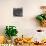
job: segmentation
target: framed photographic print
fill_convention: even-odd
[[[23,15],[23,8],[13,8],[13,16],[20,17],[24,16]]]

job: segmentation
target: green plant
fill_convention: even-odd
[[[43,21],[45,19],[46,21],[46,14],[43,14],[36,16],[36,19],[40,21]]]
[[[5,32],[6,36],[8,36],[10,39],[12,36],[16,36],[18,32],[15,26],[6,26]]]

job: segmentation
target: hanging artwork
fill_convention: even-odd
[[[23,9],[21,8],[13,8],[13,16],[20,17],[24,16],[23,15]]]

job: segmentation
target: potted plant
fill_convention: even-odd
[[[39,21],[41,25],[41,26],[46,27],[46,14],[42,14],[35,17],[37,18],[35,19],[39,20]]]
[[[40,7],[42,10],[42,14],[36,16],[36,19],[39,20],[40,24],[42,27],[46,27],[46,6],[42,6]]]
[[[8,38],[8,39],[10,39],[8,40],[9,43],[11,41],[12,36],[17,36],[18,31],[17,30],[15,26],[6,26],[5,33]],[[10,41],[9,40],[10,40]]]

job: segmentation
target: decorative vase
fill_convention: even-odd
[[[43,27],[46,27],[46,20],[43,20],[41,23],[42,28]]]
[[[9,39],[7,39],[7,43],[10,44],[13,42]]]
[[[14,44],[14,40],[18,37],[16,36],[12,36],[11,41],[12,39],[12,44]]]

